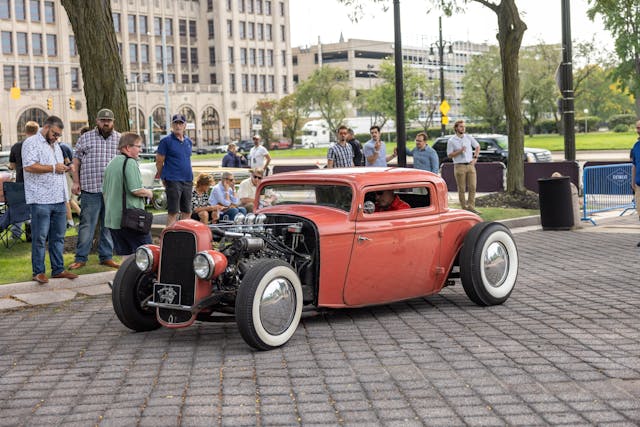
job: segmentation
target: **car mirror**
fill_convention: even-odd
[[[375,209],[375,203],[371,201],[365,201],[364,206],[364,210],[363,208],[364,213],[369,214],[374,213]]]

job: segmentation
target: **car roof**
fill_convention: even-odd
[[[409,168],[391,167],[359,167],[355,168],[313,169],[275,174],[267,177],[269,183],[282,182],[287,182],[299,180],[308,182],[315,181],[339,181],[353,183],[360,188],[370,185],[380,185],[398,183],[436,181],[442,180],[439,176],[432,173],[421,170]]]

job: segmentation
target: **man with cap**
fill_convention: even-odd
[[[110,109],[104,108],[97,113],[95,128],[82,134],[76,143],[72,167],[73,179],[72,192],[80,197],[81,209],[75,260],[69,267],[70,270],[78,269],[86,265],[94,236],[96,225],[100,223],[100,235],[98,243],[98,253],[100,264],[115,268],[120,266],[112,259],[113,253],[113,242],[110,232],[104,225],[105,208],[102,191],[104,172],[108,163],[117,155],[120,133],[114,130],[114,114]]]
[[[191,202],[193,182],[193,173],[191,164],[192,142],[189,137],[185,134],[186,122],[185,116],[181,114],[174,114],[171,125],[172,132],[167,136],[161,139],[156,152],[156,179],[162,179],[166,194],[168,207],[167,226],[173,224],[177,219],[179,212],[184,220],[191,217]]]

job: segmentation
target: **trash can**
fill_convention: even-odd
[[[538,179],[539,193],[539,205],[540,209],[541,223],[543,230],[570,230],[574,225],[574,218],[570,177],[564,176],[554,177]]]

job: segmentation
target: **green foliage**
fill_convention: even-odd
[[[278,120],[275,117],[276,113],[277,101],[273,100],[263,99],[265,100],[259,100],[257,103],[256,109],[260,112],[262,121],[262,128],[259,132],[262,139],[265,143],[273,140],[273,124],[274,120]]]
[[[522,114],[530,134],[535,130],[535,126],[541,119],[544,114],[555,109],[555,104],[557,96],[557,91],[554,73],[557,66],[561,59],[560,53],[555,46],[540,44],[530,48],[523,49],[521,53],[520,70],[522,105]]]
[[[634,113],[633,99],[628,93],[612,81],[612,68],[606,68],[597,64],[589,64],[577,71],[577,73],[582,79],[579,84],[579,90],[576,91],[576,111],[581,112],[587,109],[588,114],[599,117],[604,120],[613,115]]]
[[[283,135],[292,141],[296,141],[297,134],[301,127],[302,126],[303,118],[309,114],[305,104],[301,100],[297,91],[284,97],[277,103],[275,117],[282,123]]]
[[[343,123],[347,115],[347,105],[350,100],[350,92],[348,72],[340,68],[329,66],[324,66],[315,70],[311,76],[299,84],[297,90],[297,98],[302,108],[306,110],[317,110],[329,126],[333,133],[341,123]]]
[[[610,117],[608,122],[610,128],[614,128],[621,124],[625,125],[628,127],[635,124],[636,120],[636,116],[632,114],[621,114],[615,115]]]
[[[463,79],[464,90],[462,98],[462,104],[466,117],[480,118],[488,124],[492,132],[497,132],[499,124],[504,120],[505,112],[502,91],[502,76],[500,55],[497,47],[492,46],[486,54],[474,56],[465,68],[466,73]]]
[[[629,130],[629,126],[622,123],[618,123],[613,129],[613,132],[619,133],[628,132]]]

